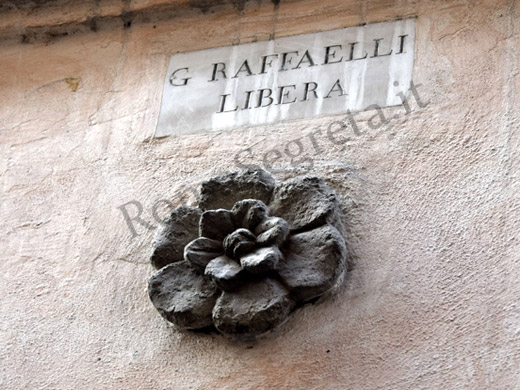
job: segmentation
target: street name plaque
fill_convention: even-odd
[[[155,136],[159,137],[230,129],[326,115],[331,115],[363,110],[372,107],[385,107],[402,104],[399,92],[409,87],[412,80],[415,34],[415,19],[406,19],[281,38],[265,41],[176,54],[171,57],[164,83],[160,113]]]

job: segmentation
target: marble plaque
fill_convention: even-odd
[[[349,111],[359,111],[374,105],[383,107],[401,104],[401,99],[397,93],[408,88],[412,80],[415,34],[415,18],[281,38],[272,40],[176,54],[171,57],[164,83],[161,108],[155,137],[223,130],[326,115],[341,114]]]

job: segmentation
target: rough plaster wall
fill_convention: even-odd
[[[189,11],[175,19],[79,34],[46,42],[3,45],[0,49],[0,164],[2,189],[0,237],[0,388],[14,389],[520,389],[520,266],[518,235],[520,213],[519,186],[519,5],[513,1],[319,1],[282,2],[276,9],[271,3],[251,2],[239,13],[233,6],[214,13]],[[118,206],[137,199],[144,207],[143,218],[152,223],[151,207],[159,199],[178,199],[179,192],[213,174],[237,167],[234,155],[250,146],[252,153],[241,155],[240,162],[264,166],[264,154],[275,148],[284,156],[273,165],[281,179],[307,170],[327,178],[344,199],[349,243],[355,267],[335,298],[300,309],[269,338],[254,344],[233,344],[215,335],[180,333],[169,328],[149,302],[144,286],[152,268],[147,262],[152,231],[137,225],[139,236],[133,239]],[[412,100],[413,113],[404,116],[402,108],[385,109],[387,116],[397,115],[391,126],[373,130],[364,121],[374,113],[360,115],[364,135],[349,134],[346,143],[335,146],[326,135],[327,126],[341,117],[322,118],[220,133],[153,139],[164,73],[170,53],[296,33],[328,29],[413,15],[418,17],[414,78],[426,106],[421,108]],[[310,170],[283,154],[288,142],[303,136],[304,155],[314,163]],[[317,127],[322,130],[316,151],[307,135]]]

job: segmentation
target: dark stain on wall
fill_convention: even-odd
[[[63,38],[82,33],[87,33],[124,28],[128,29],[137,24],[154,23],[171,20],[190,12],[199,12],[206,14],[232,8],[241,14],[248,3],[253,3],[257,6],[274,4],[275,11],[279,5],[280,0],[190,0],[185,3],[169,3],[152,6],[136,11],[132,11],[129,0],[123,0],[120,15],[100,16],[97,12],[97,7],[93,7],[91,15],[84,19],[55,25],[20,26],[0,31],[0,39],[3,43],[10,42],[16,43],[21,42],[26,44],[35,43],[50,43]],[[19,2],[12,1],[5,4],[0,4],[0,13],[17,11],[24,12],[58,12],[61,7],[66,7],[69,2],[65,0],[23,0]]]

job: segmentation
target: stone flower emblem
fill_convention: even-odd
[[[154,267],[160,269],[149,279],[148,290],[151,301],[164,318],[182,329],[200,329],[214,326],[220,332],[231,337],[250,338],[265,333],[283,322],[296,306],[314,299],[332,289],[340,279],[347,266],[347,251],[344,239],[338,230],[341,226],[340,213],[336,196],[332,189],[317,177],[299,177],[278,183],[264,170],[245,170],[214,178],[202,184],[199,208],[182,206],[174,210],[154,238],[151,260]]]

